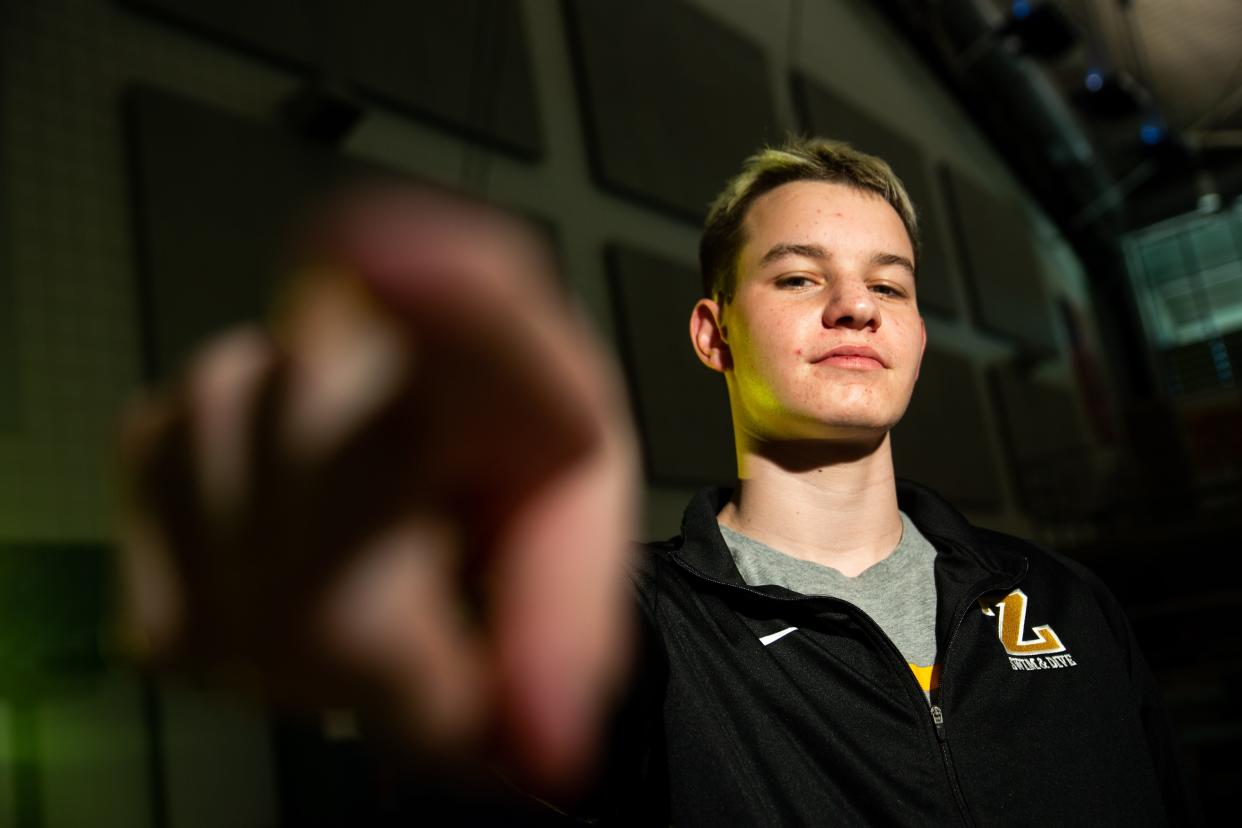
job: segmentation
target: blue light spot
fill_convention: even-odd
[[[1097,70],[1091,70],[1086,75],[1084,79],[1084,83],[1087,90],[1091,92],[1097,92],[1104,86],[1104,78],[1101,72]]]
[[[1021,20],[1029,16],[1032,10],[1031,5],[1027,0],[1015,0],[1012,4],[1011,12],[1014,19]]]
[[[1165,129],[1161,124],[1149,121],[1144,123],[1140,129],[1140,138],[1143,143],[1149,146],[1153,146],[1158,144],[1165,139]]]

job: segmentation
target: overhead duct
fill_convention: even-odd
[[[1137,174],[1117,183],[1095,154],[1094,146],[1040,65],[1022,54],[1017,43],[1007,39],[1006,18],[979,0],[886,0],[883,4],[891,19],[977,122],[1019,179],[1073,246],[1088,276],[1102,341],[1118,392],[1129,398],[1146,398],[1155,388],[1149,366],[1132,355],[1142,353],[1145,343],[1137,308],[1131,299],[1120,239],[1125,229],[1124,196],[1128,189],[1142,182]]]
[[[988,100],[985,117],[997,142],[1005,144],[1005,154],[1017,160],[1018,172],[1053,215],[1070,216],[1105,196],[1115,184],[1097,162],[1092,144],[1046,73],[1023,53],[1018,26],[978,0],[951,0],[931,6],[932,22],[943,33],[940,45],[957,80],[971,95]],[[1120,220],[1115,204],[1111,210],[1096,212],[1095,221]],[[1055,181],[1056,192],[1048,191]]]

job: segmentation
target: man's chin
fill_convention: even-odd
[[[876,448],[884,441],[888,434],[890,428],[887,424],[847,422],[824,425],[812,439],[820,442],[843,445],[853,445],[870,448]]]
[[[822,419],[805,418],[797,422],[784,423],[774,428],[767,429],[760,437],[760,441],[772,443],[801,443],[856,444],[874,447],[883,441],[893,424],[885,419],[857,417]]]
[[[814,442],[868,445],[873,447],[881,443],[899,418],[882,415],[874,411],[838,410],[833,411],[788,411],[760,422],[753,422],[741,428],[751,441],[763,443],[784,443],[788,442],[805,443]]]
[[[874,442],[883,438],[895,425],[895,421],[891,418],[879,416],[871,412],[842,412],[824,416],[811,416],[806,419],[806,428],[802,436],[808,439],[851,442],[851,441]]]

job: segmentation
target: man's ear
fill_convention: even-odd
[[[723,372],[732,368],[732,361],[727,340],[727,332],[721,319],[723,307],[712,299],[702,298],[695,304],[690,317],[689,333],[694,351],[703,364],[714,371]]]

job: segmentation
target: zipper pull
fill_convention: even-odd
[[[937,705],[933,705],[930,709],[932,719],[938,740],[944,742],[946,739],[944,728],[944,717],[942,709]]]

